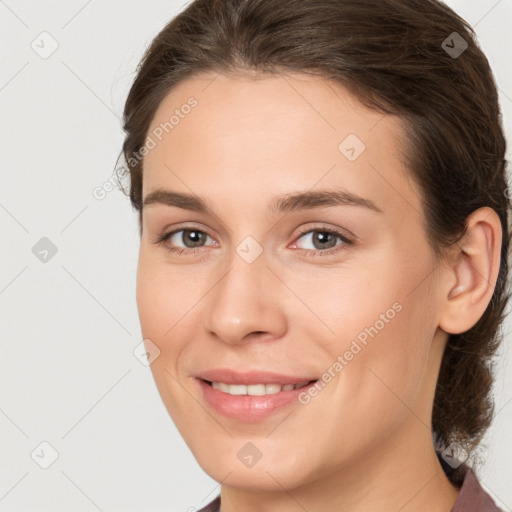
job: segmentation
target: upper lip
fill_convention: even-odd
[[[317,378],[306,375],[295,376],[269,372],[253,370],[253,371],[238,372],[231,369],[224,369],[220,368],[203,371],[196,377],[211,382],[219,382],[229,384],[242,384],[249,385],[251,384],[274,383],[283,385],[288,384],[296,384],[302,382],[307,382],[317,380]]]

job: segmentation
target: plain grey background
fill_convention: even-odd
[[[1,378],[0,417],[2,448],[0,471],[0,511],[192,511],[205,505],[219,492],[218,484],[203,472],[190,453],[163,407],[149,369],[132,353],[142,341],[135,300],[135,280],[138,246],[137,218],[124,194],[109,185],[123,139],[120,115],[142,51],[170,19],[186,4],[180,1],[121,2],[92,0],[25,2],[0,1],[1,65],[0,84],[2,181],[0,189],[0,209],[2,260],[0,270],[1,340],[0,374]],[[512,130],[512,0],[451,0],[447,3],[474,26],[496,77],[510,147]],[[485,464],[478,476],[501,508],[512,509],[512,427],[512,375],[510,319],[505,326],[507,337],[501,353],[495,392],[498,414],[485,440]],[[99,187],[106,192],[101,200],[93,193]]]

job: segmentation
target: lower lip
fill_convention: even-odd
[[[303,392],[307,391],[309,387],[314,385],[314,382],[301,388],[287,391],[281,391],[278,393],[259,396],[245,395],[231,395],[214,388],[201,379],[197,379],[201,388],[206,402],[217,412],[228,417],[239,421],[250,422],[261,420],[266,418],[275,412],[298,401],[298,396]]]

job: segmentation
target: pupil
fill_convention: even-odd
[[[313,238],[313,242],[314,242],[316,247],[316,241],[320,241],[320,248],[325,248],[329,246],[328,248],[336,246],[335,245],[335,239],[330,232],[318,232]],[[334,242],[329,245],[329,242],[328,238],[331,237]],[[327,240],[327,244],[325,243]]]
[[[200,246],[202,241],[205,236],[205,234],[201,232],[193,230],[185,230],[183,236],[185,245],[189,247],[193,247]],[[192,245],[188,245],[186,240],[184,239],[188,236],[189,237],[191,244]]]

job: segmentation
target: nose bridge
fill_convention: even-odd
[[[248,334],[256,332],[269,334],[273,337],[281,337],[285,326],[284,311],[279,307],[277,299],[279,292],[276,288],[278,282],[267,267],[267,259],[260,244],[251,237],[247,237],[235,247],[230,257],[226,260],[225,271],[219,272],[219,279],[211,294],[208,304],[208,310],[205,316],[206,329],[224,341],[233,344],[242,342]]]

